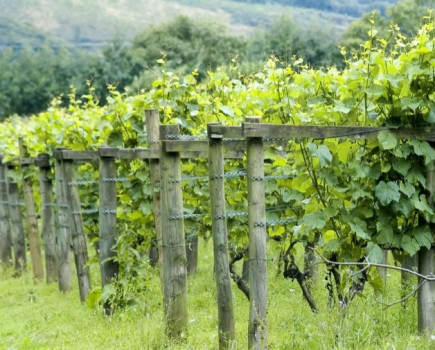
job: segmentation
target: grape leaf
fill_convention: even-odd
[[[387,183],[383,181],[382,181],[376,186],[375,193],[376,197],[377,197],[382,205],[386,206],[392,202],[393,201],[399,201],[400,197],[399,186],[394,182],[390,181]]]
[[[416,227],[412,232],[413,235],[415,239],[418,243],[419,245],[425,247],[429,249],[432,245],[433,239],[429,226],[425,225],[425,226]]]
[[[324,166],[332,162],[333,157],[327,146],[323,145],[321,145],[317,146],[317,145],[312,143],[308,143],[307,146],[312,156],[318,158],[321,166]]]
[[[367,256],[368,261],[372,263],[382,263],[383,261],[383,250],[376,244],[372,242],[368,242],[366,250]]]
[[[313,213],[307,214],[304,216],[302,221],[305,226],[308,230],[319,229],[323,228],[326,222],[326,215],[322,212],[318,211]]]
[[[394,149],[397,145],[398,141],[395,135],[387,131],[383,131],[379,133],[378,138],[381,148],[384,150]]]
[[[417,252],[419,251],[420,247],[416,240],[407,235],[405,235],[402,237],[401,246],[410,256],[412,256]]]

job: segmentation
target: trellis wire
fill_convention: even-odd
[[[80,186],[82,185],[95,184],[99,182],[97,181],[86,179],[79,179],[76,181],[72,182],[68,182],[68,186]]]
[[[203,134],[197,135],[190,135],[182,134],[180,135],[166,134],[165,137],[166,140],[172,140],[191,141],[204,141],[208,139],[207,135]]]
[[[107,183],[120,182],[124,182],[129,180],[129,179],[125,177],[121,177],[119,178],[103,178],[103,182]]]

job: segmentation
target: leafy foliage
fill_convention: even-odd
[[[370,125],[397,128],[403,126],[424,126],[433,124],[434,94],[434,23],[431,17],[411,41],[405,41],[399,34],[391,44],[394,50],[387,50],[382,41],[370,40],[364,44],[361,55],[347,60],[345,69],[341,71],[334,67],[318,71],[297,61],[284,67],[277,58],[269,58],[262,71],[249,75],[238,75],[236,65],[232,77],[221,70],[208,72],[205,80],[199,83],[197,71],[183,77],[166,70],[154,81],[151,90],[135,96],[130,96],[111,90],[107,106],[99,106],[92,90],[79,101],[71,93],[69,108],[61,108],[57,99],[48,110],[25,121],[13,118],[5,121],[0,130],[0,149],[9,159],[17,155],[16,136],[23,135],[32,154],[52,152],[55,147],[64,146],[76,149],[94,149],[101,145],[112,145],[128,147],[146,146],[144,108],[159,107],[162,123],[180,123],[184,134],[203,135],[208,122],[221,121],[228,125],[240,124],[245,116],[258,115],[268,122],[281,124],[348,125]],[[358,261],[368,256],[371,261],[379,261],[382,247],[392,247],[413,255],[421,248],[431,245],[434,239],[427,227],[435,221],[430,194],[426,182],[426,175],[435,159],[435,152],[427,141],[401,139],[385,131],[376,138],[364,140],[317,140],[296,139],[287,144],[278,144],[266,153],[265,172],[275,175],[296,175],[289,179],[282,179],[266,184],[266,204],[269,219],[288,217],[292,219],[283,227],[268,227],[268,234],[281,236],[284,250],[297,241],[305,245],[315,245],[326,254],[340,260]],[[119,224],[122,232],[117,243],[118,254],[125,278],[144,278],[142,252],[151,242],[153,222],[150,205],[143,199],[152,197],[146,167],[137,161],[119,166],[119,174],[131,176],[132,180],[119,188],[119,205],[134,210],[120,217]],[[187,183],[184,188],[185,208],[192,213],[208,213],[208,190],[196,183]],[[228,210],[246,211],[246,179],[227,179],[226,186]],[[233,217],[228,220],[232,250],[244,250],[248,239],[246,217]],[[207,176],[207,167],[204,161],[183,163],[183,171]],[[207,237],[210,231],[210,218],[205,216],[200,222],[200,233]],[[244,162],[226,161],[225,172],[241,170]],[[377,286],[376,275],[367,279]],[[85,203],[96,199],[86,198]]]

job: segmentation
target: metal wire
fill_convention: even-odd
[[[247,174],[246,170],[240,170],[242,171],[227,172],[229,173],[219,174],[212,174],[211,177],[212,180],[217,179],[234,178],[243,177],[247,175]]]
[[[229,211],[224,214],[219,214],[214,217],[217,219],[233,218],[236,217],[244,217],[248,216],[248,212],[241,212],[233,211]]]
[[[169,217],[169,220],[175,220],[188,219],[202,217],[209,215],[210,214],[184,214],[182,215],[174,215]]]
[[[204,134],[198,135],[193,135],[179,134],[181,135],[166,134],[165,137],[166,140],[183,140],[188,141],[203,140],[203,141],[207,140],[207,135],[202,135]]]
[[[94,184],[98,183],[98,181],[90,180],[82,179],[84,180],[79,180],[72,182],[68,182],[68,186],[78,186],[83,185]]]
[[[76,215],[89,214],[94,214],[99,213],[99,210],[97,209],[83,209],[85,210],[73,211],[72,210],[72,215]]]
[[[295,222],[295,220],[294,219],[290,217],[286,217],[286,218],[275,219],[266,221],[266,225],[269,227],[277,226],[278,225],[282,225],[284,226],[291,223]]]
[[[107,183],[120,182],[124,182],[129,180],[129,179],[125,177],[120,177],[122,178],[103,178],[103,182]]]

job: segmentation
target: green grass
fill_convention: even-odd
[[[147,306],[145,310],[132,308],[117,313],[111,317],[103,317],[100,308],[92,309],[80,303],[76,283],[71,292],[64,294],[59,293],[56,285],[34,284],[29,272],[19,278],[10,277],[11,271],[1,273],[0,290],[0,349],[217,349],[217,319],[215,283],[213,277],[211,242],[200,244],[200,257],[197,276],[189,279],[188,290],[189,328],[185,342],[176,345],[164,336],[164,325],[158,271],[151,271],[147,290],[143,297]],[[296,283],[277,276],[277,264],[271,260],[269,267],[269,300],[268,317],[270,349],[427,349],[435,347],[435,342],[428,337],[419,337],[416,331],[417,324],[415,298],[409,300],[405,309],[400,304],[387,309],[374,300],[394,301],[400,298],[400,275],[393,271],[387,282],[387,293],[375,296],[368,286],[363,298],[356,298],[345,312],[336,306],[331,311],[326,307],[327,296],[323,286],[323,276],[321,271],[314,294],[321,311],[317,314],[313,314],[304,300]],[[236,349],[247,349],[247,324],[249,305],[244,296],[234,287],[234,301],[236,313]],[[98,275],[97,269],[92,265],[93,274]],[[270,255],[274,255],[271,248]]]

